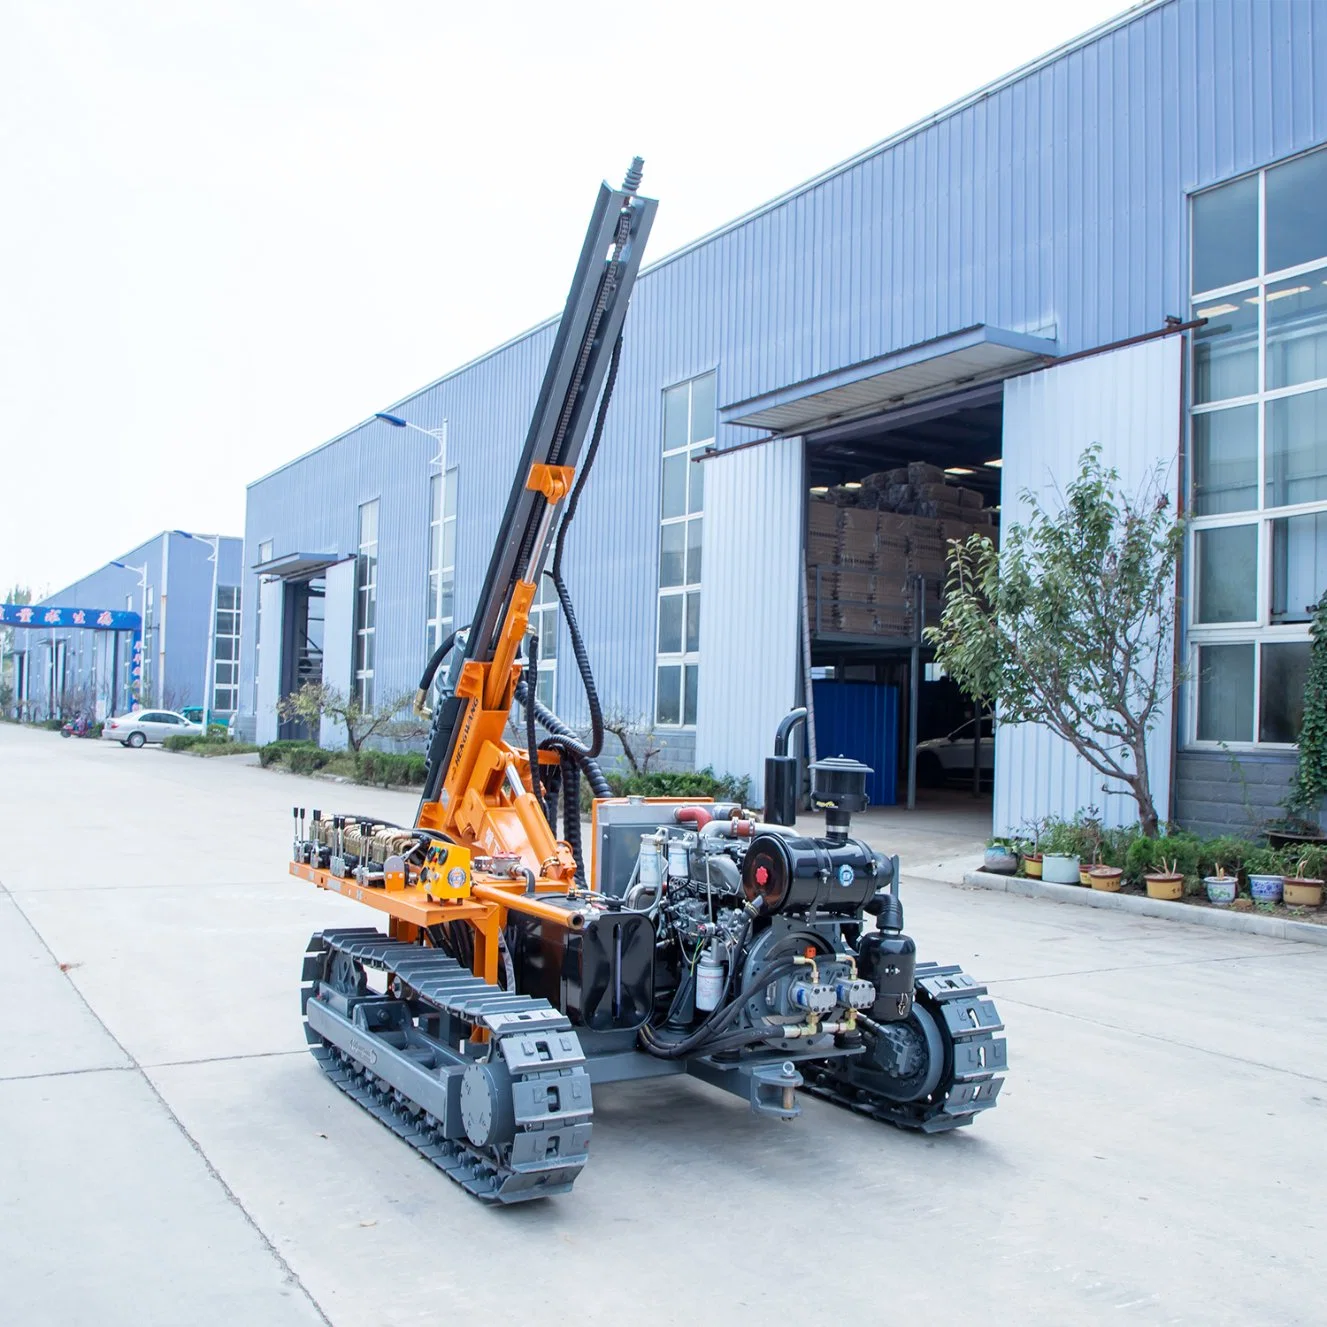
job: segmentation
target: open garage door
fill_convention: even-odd
[[[1004,388],[1001,521],[1006,525],[1024,518],[1028,510],[1020,495],[1031,490],[1053,505],[1073,475],[1083,450],[1099,442],[1106,462],[1118,470],[1125,491],[1141,488],[1160,461],[1169,465],[1164,484],[1174,505],[1178,486],[1183,337],[1175,335],[1105,352],[1007,381]],[[1071,817],[1082,808],[1095,805],[1108,825],[1130,824],[1137,818],[1133,800],[1119,790],[1108,794],[1101,777],[1065,742],[1040,725],[996,725],[994,825],[997,832],[1015,832],[1024,822],[1049,815]],[[1148,760],[1160,820],[1169,819],[1173,742],[1171,705],[1168,701],[1151,735]]]
[[[705,466],[705,512],[702,542],[703,584],[700,625],[695,765],[750,778],[753,797],[759,798],[763,784],[763,758],[772,753],[774,733],[780,719],[799,702],[800,609],[804,491],[803,439],[795,437],[713,456],[697,463]]]

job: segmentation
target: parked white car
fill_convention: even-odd
[[[966,780],[970,785],[973,763],[974,720],[970,719],[945,737],[932,739],[918,744],[916,765],[918,782],[923,786],[938,787],[950,781]],[[984,783],[993,777],[993,729],[991,715],[981,717],[980,742],[978,752],[979,775]]]
[[[124,746],[140,748],[147,743],[159,743],[173,735],[203,735],[202,724],[193,723],[177,712],[162,710],[143,710],[109,718],[104,722],[102,739],[118,741]]]

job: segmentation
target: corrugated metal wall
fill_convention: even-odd
[[[1167,0],[989,90],[648,269],[639,280],[626,328],[626,349],[603,452],[568,550],[569,579],[605,697],[615,708],[646,716],[652,709],[661,395],[665,387],[715,369],[721,406],[980,323],[1055,335],[1066,352],[1154,329],[1186,308],[1187,193],[1327,140],[1327,0]],[[249,488],[245,563],[254,563],[259,540],[273,538],[277,552],[351,549],[356,503],[383,493],[379,647],[384,686],[408,688],[424,648],[427,439],[371,422]],[[392,407],[425,427],[449,420],[449,462],[459,466],[458,621],[471,609],[554,332],[544,325]],[[563,649],[558,686],[560,708],[575,722],[584,715]],[[244,702],[252,703],[251,613],[246,623]],[[752,436],[734,427],[721,445]]]
[[[165,531],[117,558],[126,568],[106,565],[41,600],[42,605],[142,610],[143,600],[138,571],[125,569],[144,567],[153,601],[155,621],[160,624],[163,599],[167,605],[166,618],[164,687],[158,689],[160,657],[153,658],[153,694],[147,701],[178,706],[201,704],[212,586],[211,543]],[[66,641],[66,688],[71,692],[91,683],[96,672],[98,701],[103,699],[109,663],[108,646],[96,642],[91,631],[56,631],[56,639]],[[32,651],[32,695],[46,697],[49,689],[51,636],[33,631],[28,639],[20,635],[15,646]],[[237,537],[221,537],[219,585],[239,585],[243,542]]]
[[[1088,447],[1099,443],[1127,493],[1142,494],[1154,479],[1176,511],[1181,413],[1182,337],[1174,336],[1052,367],[1006,383],[1004,403],[1004,438],[1001,504],[1005,525],[1025,519],[1029,508],[1021,495],[1030,491],[1047,511],[1061,510],[1066,482],[1077,472],[1079,458]],[[1017,832],[1027,821],[1049,815],[1071,818],[1080,808],[1097,807],[1107,825],[1127,825],[1137,821],[1137,807],[1124,785],[1093,770],[1069,744],[1037,724],[999,724],[997,712],[994,815],[996,832]],[[1169,819],[1172,754],[1172,705],[1164,702],[1149,740],[1148,772],[1160,821]]]
[[[805,488],[802,438],[789,438],[761,447],[734,451],[705,462],[705,510],[703,530],[699,684],[695,758],[698,766],[750,777],[755,801],[762,796],[764,757],[772,753],[777,723],[799,702],[799,611],[802,582],[801,530]]]

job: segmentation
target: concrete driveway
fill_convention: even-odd
[[[597,1089],[592,1161],[570,1196],[505,1211],[481,1208],[326,1083],[303,1047],[296,995],[304,940],[319,926],[368,918],[284,874],[292,804],[409,815],[414,798],[261,772],[242,760],[205,761],[0,726],[0,961],[0,1321],[9,1324],[334,1324],[392,1327],[448,1321],[662,1324],[928,1320],[1003,1323],[1321,1323],[1327,1199],[1326,950],[913,880],[903,894],[922,955],[956,961],[989,983],[1008,1024],[1011,1070],[999,1107],[971,1128],[938,1139],[895,1132],[812,1100],[790,1125],[756,1119],[737,1101],[697,1083],[667,1080]]]

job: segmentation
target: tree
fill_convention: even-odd
[[[279,702],[276,710],[283,720],[303,722],[315,731],[323,716],[330,717],[345,728],[349,749],[357,754],[367,740],[376,735],[408,740],[422,736],[428,731],[425,725],[412,720],[398,720],[396,716],[410,707],[414,693],[401,693],[370,709],[363,709],[356,694],[346,695],[335,687],[319,682],[309,682]]]
[[[1327,791],[1327,595],[1315,606],[1310,631],[1311,638],[1310,659],[1304,688],[1303,717],[1299,736],[1297,769],[1289,790],[1285,809],[1316,823]]]
[[[1058,511],[1047,511],[1033,493],[1021,495],[1031,510],[1026,522],[1009,528],[1000,553],[984,535],[950,543],[947,601],[938,627],[927,630],[939,664],[973,697],[996,708],[1003,722],[1042,724],[1071,745],[1094,770],[1127,789],[1136,802],[1141,832],[1156,837],[1159,825],[1146,757],[1147,741],[1178,681],[1173,649],[1175,573],[1185,529],[1161,487],[1161,466],[1137,495],[1122,493],[1117,471],[1102,466],[1099,445],[1082,455],[1079,471]]]
[[[652,760],[663,751],[663,743],[658,741],[651,725],[643,718],[630,716],[620,708],[614,708],[603,716],[603,728],[618,739],[631,773],[649,773]],[[641,747],[641,755],[636,755],[636,743]]]

